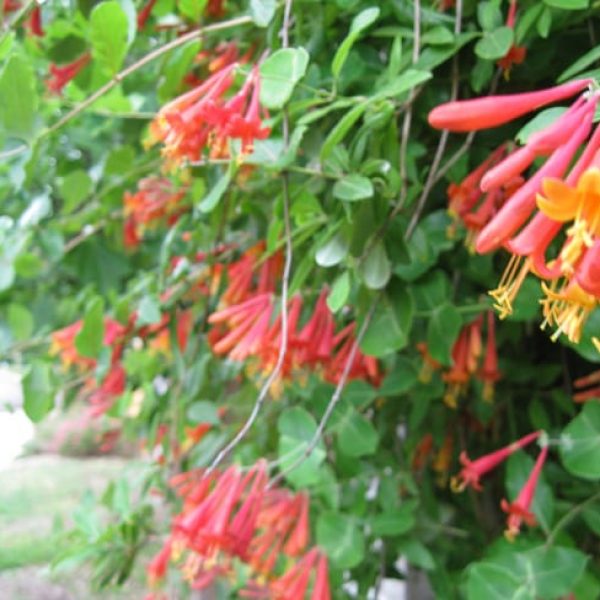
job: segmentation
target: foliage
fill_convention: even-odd
[[[599,227],[564,209],[561,198],[588,192],[567,179],[573,193],[539,175],[560,149],[565,168],[596,150],[592,129],[597,97],[597,3],[593,0],[450,1],[176,0],[22,3],[4,2],[5,28],[0,39],[0,196],[0,353],[23,370],[24,409],[35,422],[55,408],[83,402],[90,415],[111,417],[110,445],[119,436],[141,447],[148,465],[135,483],[113,483],[100,502],[113,514],[107,528],[96,516],[97,503],[89,498],[81,507],[64,561],[90,560],[96,586],[125,582],[141,550],[152,540],[166,545],[148,567],[156,599],[165,590],[180,598],[192,588],[213,585],[224,598],[248,592],[275,598],[327,598],[326,581],[334,598],[369,597],[385,578],[404,578],[399,557],[426,573],[436,597],[593,598],[599,594],[599,493],[598,322]],[[509,239],[538,208],[559,224],[544,250],[556,258],[564,247],[578,253],[553,277],[518,261],[508,258]],[[487,224],[526,189],[529,211],[505,238],[489,240]],[[547,89],[564,81],[568,87],[539,96],[448,107],[449,100]],[[303,523],[274,536],[273,504]],[[499,165],[517,152],[522,167],[495,187]],[[585,303],[564,291],[580,269]],[[256,560],[265,538],[278,550],[279,561]],[[582,225],[588,236],[562,226],[562,221]],[[484,487],[456,495],[448,484],[455,488]]]

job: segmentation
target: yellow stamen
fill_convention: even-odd
[[[514,255],[510,259],[497,288],[489,292],[496,302],[493,306],[499,311],[499,318],[503,319],[512,314],[513,310],[512,304],[531,268],[529,259]]]

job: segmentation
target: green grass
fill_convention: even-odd
[[[44,456],[17,462],[12,468],[0,472],[0,570],[35,564],[47,563],[53,559],[58,549],[62,525],[71,523],[71,513],[78,504],[83,492],[89,488],[99,492],[109,479],[123,469],[124,461],[112,459],[95,459],[81,460]]]

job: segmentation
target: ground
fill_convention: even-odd
[[[55,558],[61,533],[71,524],[72,514],[86,489],[101,492],[108,480],[123,469],[125,461],[115,458],[73,459],[48,455],[19,459],[0,471],[0,600],[123,600],[144,598],[143,568],[138,569],[124,590],[111,590],[94,593],[88,589],[89,574],[82,566],[70,571],[51,572],[48,565]]]

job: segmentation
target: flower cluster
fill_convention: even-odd
[[[185,161],[199,161],[204,150],[208,149],[211,158],[229,157],[229,140],[240,139],[242,156],[252,151],[254,140],[267,138],[271,130],[263,125],[262,120],[269,117],[260,104],[260,78],[258,67],[253,67],[239,91],[230,97],[225,96],[234,88],[236,72],[240,64],[235,62],[226,65],[214,73],[205,81],[192,90],[171,101],[160,110],[150,127],[149,145],[159,142],[164,144],[162,152],[169,164],[175,165]]]
[[[474,249],[483,254],[503,246],[511,252],[512,257],[497,289],[491,292],[502,319],[511,313],[513,301],[527,275],[531,273],[542,280],[544,325],[555,327],[554,340],[563,333],[574,343],[579,342],[585,321],[600,299],[600,131],[598,127],[590,137],[597,102],[600,96],[594,90],[585,92],[553,123],[531,134],[523,146],[510,152],[505,158],[487,170],[479,182],[480,189],[485,192],[507,184],[516,177],[524,177],[524,183],[514,190],[477,236]],[[439,106],[430,113],[429,122],[435,127],[458,131],[471,131],[498,126],[554,102],[568,98],[591,86],[591,80],[582,79],[542,91],[453,102]],[[546,257],[553,240],[557,240],[561,250],[551,259]],[[526,172],[547,156],[536,171],[527,176]]]
[[[274,294],[276,284],[282,268],[282,257],[280,253],[276,253],[259,264],[260,251],[265,245],[261,244],[250,249],[240,260],[227,267],[228,285],[221,298],[222,308],[209,316],[208,322],[215,326],[209,333],[209,338],[214,354],[227,355],[234,360],[254,359],[256,369],[267,375],[272,371],[278,359],[282,337],[282,320]],[[279,379],[286,379],[293,373],[306,369],[318,370],[328,382],[338,383],[351,353],[355,352],[349,371],[349,379],[363,378],[377,385],[381,378],[377,362],[374,358],[366,356],[356,348],[355,333],[356,323],[351,323],[336,331],[335,321],[326,303],[328,288],[321,291],[311,316],[300,326],[303,302],[299,295],[295,295],[288,303],[287,349]],[[254,274],[258,268],[256,280]]]
[[[234,465],[221,472],[196,471],[183,473],[173,478],[173,483],[183,500],[183,509],[174,519],[171,533],[161,550],[147,567],[150,584],[153,588],[166,576],[170,561],[177,562],[192,589],[203,589],[211,585],[216,578],[223,577],[236,582],[236,566],[244,564],[251,575],[239,595],[245,598],[287,600],[330,600],[327,557],[316,547],[310,548],[309,499],[305,493],[293,494],[286,490],[269,485],[266,461],[261,460],[246,472]]]
[[[540,437],[541,432],[537,431],[527,435],[507,446],[473,461],[468,458],[465,452],[460,453],[460,461],[463,467],[457,476],[452,478],[451,486],[454,491],[462,491],[469,486],[476,490],[481,492],[480,478],[497,467],[512,454],[528,445]],[[523,522],[530,526],[535,526],[535,518],[531,511],[531,507],[540,473],[547,456],[548,449],[545,445],[541,450],[534,466],[527,480],[521,489],[516,499],[510,503],[504,499],[500,502],[502,510],[508,514],[507,521],[506,537],[512,541],[519,532]]]
[[[186,190],[175,190],[172,182],[168,179],[156,176],[152,176],[140,180],[138,184],[138,191],[133,194],[126,192],[123,199],[125,219],[123,233],[125,247],[134,248],[138,246],[146,230],[165,221],[169,226],[174,224],[190,207],[182,201],[186,194]]]
[[[577,391],[573,396],[573,400],[578,403],[582,403],[594,399],[600,400],[600,370],[596,370],[588,375],[580,378],[574,381],[574,386]]]
[[[84,377],[82,392],[87,398],[90,405],[90,414],[95,417],[106,413],[126,390],[127,376],[121,360],[127,343],[134,335],[141,339],[147,339],[149,347],[162,352],[168,352],[170,341],[169,329],[170,317],[165,312],[159,323],[135,327],[138,316],[135,311],[130,317],[126,326],[108,317],[104,318],[104,328],[103,345],[111,349],[110,367],[98,382],[91,372],[98,366],[96,359],[84,356],[78,351],[76,338],[84,326],[81,320],[54,332],[51,337],[50,354],[59,354],[64,368],[74,367],[88,377]],[[184,351],[193,323],[191,311],[180,311],[176,319],[176,334],[180,349]]]
[[[483,360],[480,365],[480,359],[483,352],[482,336],[483,322],[483,314],[462,328],[452,348],[452,364],[450,368],[442,373],[442,378],[447,385],[443,400],[447,406],[454,409],[460,397],[464,395],[471,380],[474,376],[483,383],[483,400],[490,403],[493,399],[495,383],[502,377],[498,367],[498,360],[496,344],[494,314],[488,311],[487,316],[487,336]],[[429,381],[434,370],[439,370],[443,366],[431,356],[425,343],[420,343],[416,346],[423,358],[423,367],[420,374],[420,380],[425,383]]]

